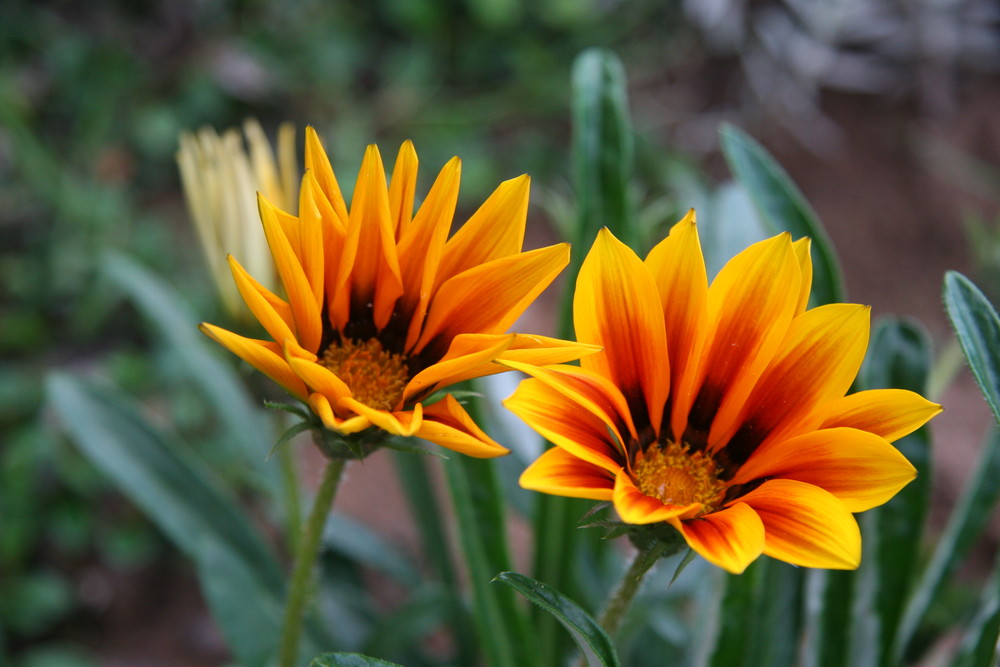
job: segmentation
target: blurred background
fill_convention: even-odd
[[[64,440],[41,407],[43,375],[51,368],[71,368],[105,376],[141,399],[155,417],[212,457],[213,414],[172,365],[156,335],[101,270],[109,249],[129,255],[181,293],[197,320],[224,321],[185,207],[174,157],[180,131],[208,125],[221,130],[256,116],[272,138],[282,120],[318,128],[344,188],[350,191],[365,144],[378,142],[388,162],[403,139],[413,139],[423,166],[418,194],[425,192],[438,168],[455,153],[464,159],[459,219],[473,210],[501,180],[527,172],[532,176],[529,247],[556,237],[572,210],[570,79],[572,60],[586,47],[614,49],[626,66],[636,142],[635,203],[647,225],[661,230],[729,178],[717,148],[720,123],[734,123],[762,141],[794,178],[822,219],[840,254],[851,300],[873,305],[873,314],[914,316],[929,329],[939,349],[948,350],[949,335],[939,296],[943,270],[961,269],[997,300],[1000,285],[1000,6],[989,0],[694,0],[683,2],[604,0],[393,0],[366,3],[308,0],[26,2],[0,2],[0,664],[20,667],[104,665],[220,665],[227,652],[208,616],[189,568],[160,533]],[[970,465],[990,419],[982,400],[965,371],[942,399],[947,411],[936,423],[940,508],[947,508]],[[384,490],[372,487],[372,469],[349,480],[338,507],[359,512]],[[388,539],[406,543],[406,522],[377,521]],[[219,474],[239,478],[241,466],[218,453]],[[551,318],[536,307],[537,331]],[[727,211],[718,204],[698,217]]]

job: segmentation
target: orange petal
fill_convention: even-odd
[[[842,502],[828,492],[814,485],[787,479],[774,479],[766,482],[756,489],[737,499],[753,508],[763,521],[765,529],[765,554],[791,564],[806,567],[837,569],[856,569],[861,559],[861,535],[855,519]]]
[[[803,237],[792,244],[801,272],[801,279],[799,296],[795,310],[796,315],[803,313],[807,308],[812,285],[813,271],[813,267],[811,257],[811,239],[807,237]]]
[[[421,427],[423,416],[423,406],[418,402],[411,411],[397,411],[391,412],[371,407],[349,396],[340,398],[335,404],[340,409],[349,411],[366,418],[371,424],[385,431],[397,436],[410,437],[417,433]]]
[[[680,439],[684,432],[690,407],[694,399],[694,385],[698,378],[698,365],[705,339],[708,285],[705,264],[696,227],[695,214],[693,208],[681,221],[674,225],[667,237],[651,250],[645,262],[656,283],[663,308],[669,360],[671,415],[669,415],[673,440]]]
[[[545,452],[523,472],[519,480],[520,487],[527,489],[554,495],[606,501],[612,500],[614,481],[614,476],[605,470],[584,461],[558,447],[553,447]]]
[[[409,382],[404,390],[403,401],[408,402],[418,396],[426,395],[439,387],[447,386],[456,382],[478,376],[476,369],[486,366],[513,342],[513,334],[497,336],[461,335],[453,340],[447,352],[441,360],[417,373]]]
[[[835,496],[852,512],[864,511],[885,503],[916,476],[916,470],[903,455],[884,439],[868,432],[847,428],[835,428],[816,431],[784,441],[772,441],[761,446],[737,472],[730,483],[741,484],[764,478],[787,478],[809,483],[824,489]]]
[[[296,339],[302,347],[314,352],[318,350],[322,334],[322,324],[320,316],[320,305],[313,291],[300,261],[286,235],[278,216],[278,211],[260,196],[258,200],[263,227],[274,259],[276,268],[286,292],[296,326]]]
[[[502,183],[472,216],[446,243],[434,285],[439,286],[449,279],[469,269],[499,258],[506,257],[520,252],[522,248],[527,212],[530,187],[530,179],[526,174]]]
[[[655,282],[647,269],[635,254],[604,227],[600,232],[579,273],[574,296],[574,322],[578,341],[603,345],[604,351],[584,358],[580,364],[612,380],[627,398],[636,422],[645,422],[636,411],[645,411],[654,431],[659,432],[663,410],[669,389],[670,373],[663,310]]]
[[[432,289],[454,215],[459,189],[462,162],[455,156],[442,168],[428,194],[411,223],[403,233],[399,243],[399,258],[402,281],[407,290],[402,297],[403,309],[411,318],[404,350],[410,350],[416,342],[421,331],[429,302],[433,296]]]
[[[299,233],[298,246],[295,250],[300,259],[315,300],[322,308],[325,283],[325,275],[328,265],[325,255],[325,237],[324,228],[330,222],[325,222],[324,218],[331,218],[333,214],[323,196],[318,191],[318,185],[310,172],[302,179],[300,191],[298,225]],[[325,214],[318,202],[324,202],[328,208]]]
[[[288,304],[268,290],[251,276],[233,256],[229,255],[227,259],[236,285],[242,297],[250,310],[268,333],[276,341],[294,338],[294,318]]]
[[[728,508],[696,518],[681,521],[676,519],[671,522],[681,533],[690,547],[709,562],[734,574],[739,574],[763,552],[765,543],[765,532],[763,523],[755,511],[745,504],[738,502]]]
[[[312,126],[307,126],[306,131],[305,156],[305,167],[307,171],[311,171],[316,179],[322,192],[339,219],[342,227],[346,228],[349,216],[345,202],[327,155],[315,130]]]
[[[348,229],[348,239],[357,239],[357,248],[350,277],[352,308],[361,308],[369,301],[373,303],[373,316],[376,327],[380,329],[387,324],[396,300],[403,292],[395,240],[395,231],[389,207],[389,197],[386,185],[384,167],[377,147],[371,144],[366,151],[359,173],[352,201]]]
[[[854,428],[870,432],[892,442],[909,434],[922,426],[942,411],[941,406],[932,402],[913,392],[900,389],[874,389],[855,393],[835,400],[821,407],[824,417],[822,428],[831,428],[841,426]]]
[[[296,397],[305,400],[308,394],[307,388],[272,344],[262,341],[246,338],[207,323],[202,323],[199,327],[201,331],[276,382]]]
[[[340,398],[351,396],[351,389],[339,377],[326,367],[313,361],[297,358],[290,354],[286,354],[287,363],[299,378],[309,387],[312,392],[317,392],[325,396],[335,405]]]
[[[569,262],[569,247],[567,243],[556,245],[498,259],[470,269],[450,279],[441,286],[431,303],[424,330],[413,351],[418,353],[434,339],[440,337],[447,340],[462,333],[481,333],[492,334],[505,332]]]
[[[448,394],[444,399],[424,408],[423,422],[416,436],[457,452],[478,458],[491,458],[509,453],[507,449],[501,446],[487,436],[475,423],[454,397]]]
[[[315,393],[309,396],[309,402],[313,412],[319,416],[324,425],[329,429],[346,435],[359,432],[368,428],[372,425],[366,417],[353,415],[343,420],[336,416],[327,398],[321,394]]]
[[[418,165],[417,155],[411,141],[407,140],[401,145],[394,168],[389,191],[389,201],[390,217],[392,221],[396,239],[400,238],[409,224],[412,216]]]
[[[609,430],[605,417],[591,412],[577,402],[570,400],[555,389],[536,379],[529,379],[521,382],[514,394],[503,402],[505,407],[545,438],[570,454],[613,475],[625,465],[625,454]]]
[[[794,319],[783,342],[747,399],[739,420],[731,423],[729,432],[719,432],[713,427],[711,438],[723,444],[732,464],[738,464],[745,460],[762,441],[783,440],[786,436],[817,428],[819,420],[813,413],[816,406],[843,396],[853,382],[864,358],[868,343],[870,327],[870,311],[869,307],[850,304],[831,304],[809,310]]]
[[[616,475],[613,493],[613,503],[622,521],[632,524],[647,524],[682,519],[697,513],[704,506],[698,502],[686,506],[672,505],[667,505],[658,499],[643,494],[635,485],[625,470],[621,468]]]
[[[718,274],[709,289],[708,298],[709,341],[701,359],[701,380],[689,417],[689,432],[684,437],[690,442],[705,442],[712,450],[719,445],[717,434],[729,432],[752,387],[775,353],[788,328],[799,294],[800,270],[792,248],[789,234],[785,234],[754,244],[729,261]]]

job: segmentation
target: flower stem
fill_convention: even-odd
[[[657,540],[648,548],[637,553],[629,569],[623,578],[616,593],[609,601],[599,621],[603,629],[610,635],[614,635],[640,586],[642,580],[651,567],[666,550],[668,546],[666,542]]]
[[[285,608],[279,658],[279,667],[294,667],[297,659],[304,614],[308,599],[314,567],[318,553],[319,542],[340,481],[345,463],[345,459],[331,459],[327,463],[322,480],[306,522],[298,536],[296,553]]]

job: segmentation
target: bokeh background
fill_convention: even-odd
[[[0,664],[22,667],[225,664],[226,649],[206,612],[189,568],[157,530],[63,439],[42,407],[43,377],[50,368],[71,368],[106,376],[142,400],[163,423],[185,434],[190,446],[212,451],[212,415],[171,366],[156,338],[101,270],[109,249],[130,255],[182,293],[198,319],[220,321],[219,308],[184,206],[174,157],[179,131],[209,125],[221,130],[256,116],[271,136],[282,121],[314,125],[323,137],[342,184],[349,191],[365,145],[377,141],[388,160],[403,139],[413,139],[423,164],[419,192],[426,191],[437,168],[455,153],[464,159],[460,212],[470,213],[501,180],[527,172],[533,179],[530,246],[555,237],[572,212],[570,78],[573,60],[585,47],[613,48],[626,66],[637,153],[633,188],[637,211],[650,225],[667,226],[706,190],[730,179],[717,149],[720,123],[734,123],[762,141],[783,164],[818,212],[839,251],[851,300],[873,305],[873,315],[906,315],[922,321],[947,357],[949,335],[939,296],[943,271],[956,268],[973,277],[996,302],[1000,284],[1000,8],[991,0],[700,0],[655,2],[615,0],[388,0],[377,2],[301,0],[27,2],[0,2]],[[940,515],[965,477],[990,419],[981,398],[963,371],[941,399],[947,410],[935,425]],[[363,479],[349,478],[340,504],[358,514],[393,490],[389,467],[374,457]],[[405,545],[409,533],[399,514],[367,517],[392,540]],[[979,564],[991,563],[997,522]],[[220,475],[241,475],[219,456]],[[550,314],[535,308],[539,323]]]

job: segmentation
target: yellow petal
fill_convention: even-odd
[[[557,447],[553,447],[545,452],[522,473],[519,483],[522,488],[560,496],[582,498],[604,501],[612,501],[614,481],[614,475],[601,468],[588,463]]]
[[[337,418],[327,398],[321,394],[315,393],[309,396],[309,402],[313,412],[319,416],[324,425],[329,429],[346,435],[356,433],[371,427],[371,423],[365,416],[353,415],[345,419]]]
[[[439,361],[417,373],[409,382],[404,390],[403,401],[408,402],[418,397],[427,395],[439,387],[447,386],[461,380],[476,377],[475,370],[488,364],[513,342],[513,334],[503,336],[479,336],[467,335],[456,337],[443,358]]]
[[[748,397],[739,419],[731,423],[730,432],[718,432],[713,428],[712,437],[723,443],[730,464],[740,464],[762,443],[816,428],[820,421],[813,413],[817,406],[844,395],[853,382],[864,358],[868,343],[870,327],[870,311],[869,307],[850,304],[830,304],[807,311],[793,320],[784,341]]]
[[[730,483],[741,484],[764,478],[787,478],[809,483],[824,489],[835,496],[852,512],[864,511],[885,503],[916,476],[916,470],[903,455],[884,439],[868,432],[847,428],[835,428],[816,431],[784,441],[772,441],[761,446],[737,472]]]
[[[611,434],[604,417],[590,412],[578,402],[570,400],[552,387],[547,386],[538,379],[529,379],[521,382],[513,395],[504,401],[504,406],[545,438],[568,453],[608,472],[611,477],[625,464],[625,455]]]
[[[795,309],[795,314],[798,315],[804,312],[807,308],[812,285],[813,271],[813,267],[811,257],[811,239],[807,237],[803,237],[792,244],[793,249],[800,266],[801,278],[799,297]]]
[[[676,519],[671,522],[681,533],[690,547],[709,562],[734,574],[741,574],[748,565],[762,554],[765,543],[765,532],[763,523],[755,511],[743,503],[736,503],[728,508],[696,518],[681,521]]]
[[[623,522],[634,524],[647,524],[673,520],[695,514],[704,506],[699,503],[694,503],[686,506],[672,505],[667,505],[658,499],[643,494],[634,484],[626,471],[622,469],[616,475],[613,493],[613,504]]]
[[[439,286],[452,277],[479,265],[520,252],[523,242],[530,187],[530,179],[527,175],[503,182],[473,215],[446,243],[434,285]]]
[[[268,290],[251,276],[231,254],[227,259],[236,285],[247,306],[268,333],[276,341],[294,338],[294,319],[290,306]]]
[[[830,402],[820,408],[823,414],[822,429],[841,426],[854,428],[873,433],[893,442],[916,430],[942,411],[941,406],[932,402],[913,392],[900,389],[874,389],[855,393]]]
[[[246,338],[207,323],[202,323],[200,327],[201,331],[276,382],[296,397],[305,400],[308,394],[307,388],[272,344],[262,341]]]
[[[399,239],[409,225],[412,215],[418,166],[417,154],[411,141],[407,140],[401,145],[394,168],[389,191],[389,201],[390,217],[393,223],[395,238]]]
[[[788,328],[799,295],[800,270],[787,233],[750,246],[727,263],[710,286],[708,297],[709,341],[702,356],[700,373],[703,377],[689,415],[689,429],[684,439],[694,443],[706,442],[711,450],[720,445],[716,434],[729,432],[752,387],[775,353]]]
[[[365,418],[373,425],[394,435],[405,437],[410,437],[417,433],[421,428],[423,416],[423,406],[418,402],[411,411],[395,411],[391,412],[371,407],[349,396],[340,398],[335,404],[338,408],[352,412]]]
[[[309,387],[312,392],[316,392],[326,396],[335,406],[338,399],[351,395],[351,389],[335,374],[327,368],[316,362],[298,358],[290,354],[286,354],[287,363],[299,378]]]
[[[505,332],[523,312],[552,281],[569,261],[569,244],[560,244],[498,259],[470,269],[450,279],[441,286],[431,303],[424,330],[413,351],[418,353],[435,339],[448,340],[462,333],[480,333],[493,334]]]
[[[763,521],[765,530],[765,554],[791,564],[806,567],[834,569],[856,569],[861,559],[861,535],[855,519],[842,502],[825,490],[807,483],[784,479],[774,479],[766,482],[756,489],[737,499],[753,508]]]
[[[671,409],[669,414],[672,439],[679,440],[684,433],[698,375],[698,365],[705,339],[708,285],[705,265],[696,226],[694,209],[671,229],[669,236],[651,250],[645,262],[656,283],[663,308],[669,360]]]
[[[311,171],[319,184],[322,192],[340,220],[342,228],[346,228],[349,216],[345,202],[327,155],[315,130],[312,126],[307,126],[306,131],[305,160],[305,167],[307,171]]]
[[[507,449],[498,444],[490,438],[479,428],[454,397],[448,394],[444,399],[424,408],[424,414],[421,426],[416,436],[457,452],[478,458],[491,458],[509,453]]]
[[[594,245],[583,263],[577,280],[574,299],[574,321],[578,341],[604,346],[604,351],[582,359],[581,366],[595,371],[613,381],[622,391],[628,401],[634,420],[638,423],[649,423],[658,434],[669,389],[670,373],[663,310],[655,282],[641,260],[605,228],[600,231]],[[644,411],[649,420],[640,417]]]

